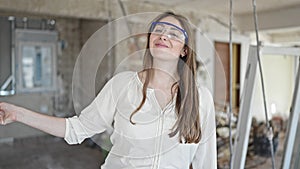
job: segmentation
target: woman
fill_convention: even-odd
[[[78,117],[64,118],[52,117],[33,112],[29,110],[6,103],[0,103],[0,118],[2,126],[13,121],[18,121],[59,137],[63,137],[70,144],[80,144],[84,139],[111,129],[113,130],[110,138],[113,145],[102,169],[148,168],[183,169],[216,169],[216,147],[215,118],[213,102],[211,95],[206,89],[197,86],[195,80],[196,67],[193,36],[187,18],[168,12],[160,15],[152,22],[149,30],[146,51],[144,57],[144,70],[140,72],[123,72],[116,75],[108,82],[90,105],[84,109]]]

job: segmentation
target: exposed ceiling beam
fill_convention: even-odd
[[[110,8],[113,18],[118,18],[122,16],[120,8],[116,0],[84,0],[86,1],[78,0],[39,0],[40,1],[32,0],[0,0],[0,10],[5,12],[6,11],[20,13],[26,13],[65,17],[97,19],[108,19],[108,14],[107,3],[110,2]],[[264,30],[277,29],[295,27],[300,27],[300,5],[296,5],[288,8],[281,8],[276,10],[262,11],[258,13],[258,17],[259,29]],[[127,9],[128,14],[132,14],[142,12],[148,12],[172,10],[178,11],[184,14],[197,24],[199,18],[210,14],[207,14],[201,9],[196,10],[190,7],[183,9],[179,7],[174,7],[174,8],[155,3],[151,3],[151,1],[129,0],[123,0]],[[237,28],[242,31],[254,31],[253,16],[250,12],[247,14],[236,14],[234,23]],[[215,12],[212,9],[211,14],[218,15],[226,18],[226,15]],[[192,4],[197,2],[191,1],[186,1]],[[198,7],[202,6],[193,4]],[[179,3],[179,0],[175,1]]]
[[[77,18],[88,18],[92,19],[107,18],[107,12],[105,8],[105,0],[87,0],[83,1],[79,0],[38,0],[40,1],[32,0],[0,0],[0,10],[4,11],[20,13],[26,13],[46,15],[53,16],[72,17]]]
[[[260,12],[258,14],[258,25],[260,30],[266,30],[279,29],[295,27],[300,27],[300,4],[299,6],[295,6],[288,8],[286,8],[275,10]],[[236,15],[235,21],[235,25],[241,30],[246,32],[250,31],[254,31],[254,26],[253,15],[252,13],[250,14],[245,14],[237,16]]]

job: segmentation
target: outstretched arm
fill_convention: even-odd
[[[59,137],[64,137],[65,133],[66,123],[64,118],[53,117],[48,115],[41,114],[15,105],[3,102],[0,102],[0,123],[1,125],[5,125],[14,122],[20,122],[50,134]]]

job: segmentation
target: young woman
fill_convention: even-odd
[[[140,72],[123,72],[116,75],[107,83],[91,104],[84,109],[79,116],[68,118],[62,118],[46,116],[8,103],[0,103],[0,118],[2,126],[13,121],[18,121],[59,137],[63,137],[70,144],[80,144],[84,139],[107,130],[113,130],[110,138],[113,145],[102,169],[130,169],[134,168],[143,169],[156,169],[160,168],[169,169],[216,169],[216,139],[214,106],[212,97],[209,91],[196,84],[196,67],[193,35],[187,19],[182,16],[168,12],[160,15],[151,23],[148,35],[148,41],[144,58],[144,70]]]

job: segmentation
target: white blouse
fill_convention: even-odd
[[[213,100],[209,90],[199,87],[200,103],[200,119],[202,134],[200,143],[187,144],[179,143],[177,135],[173,137],[168,136],[177,118],[175,111],[175,99],[162,109],[156,99],[154,89],[148,88],[146,101],[142,108],[132,118],[134,125],[129,121],[131,113],[137,108],[141,101],[142,97],[142,83],[139,78],[137,72],[132,72],[128,71],[117,74],[110,80],[107,83],[91,104],[84,109],[78,117],[76,116],[66,119],[66,130],[65,139],[67,143],[72,144],[80,143],[86,138],[92,137],[94,135],[109,130],[113,131],[110,138],[113,145],[101,169],[131,169],[135,168],[140,169],[189,169],[191,162],[194,169],[217,169],[216,143],[215,114]]]

